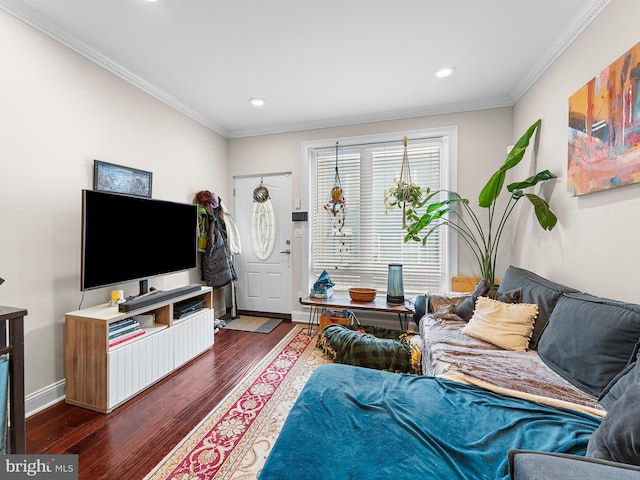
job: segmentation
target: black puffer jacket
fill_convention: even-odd
[[[202,256],[202,279],[207,285],[215,288],[222,287],[238,279],[234,268],[227,244],[225,226],[223,221],[220,217],[219,207],[214,210],[214,214],[208,216],[208,222],[207,243],[205,251]]]

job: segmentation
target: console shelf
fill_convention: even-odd
[[[121,313],[117,306],[100,305],[67,313],[65,317],[65,349],[66,403],[105,413],[109,413],[117,407],[212,346],[214,342],[214,319],[212,287],[201,287],[201,290]],[[154,314],[154,324],[142,328],[145,333],[120,345],[109,347],[109,325],[130,317]],[[200,297],[203,301],[203,308],[177,320],[173,320],[173,311],[175,303]]]

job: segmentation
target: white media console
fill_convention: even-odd
[[[65,366],[66,386],[65,397],[66,403],[105,413],[109,412],[209,348],[214,344],[214,319],[212,287],[203,287],[198,291],[168,299],[126,312],[120,312],[118,306],[100,305],[67,313],[65,317]],[[115,345],[109,335],[109,325],[134,317],[148,320],[140,326],[143,334]],[[177,320],[173,318],[174,305],[183,301],[199,298],[203,300],[202,308]]]

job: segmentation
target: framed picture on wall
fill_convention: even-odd
[[[573,195],[581,195],[633,184],[640,182],[640,42],[590,80],[569,98],[569,150],[567,184],[569,192]]]
[[[94,172],[93,189],[95,190],[119,193],[151,198],[152,190],[152,173],[150,172],[96,160],[94,160]]]

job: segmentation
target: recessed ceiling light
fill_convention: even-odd
[[[253,106],[260,107],[264,105],[266,103],[264,99],[257,97],[253,97],[249,99],[249,101]]]
[[[451,76],[455,71],[455,67],[451,66],[447,66],[440,69],[435,72],[435,76],[438,78],[445,78]]]

